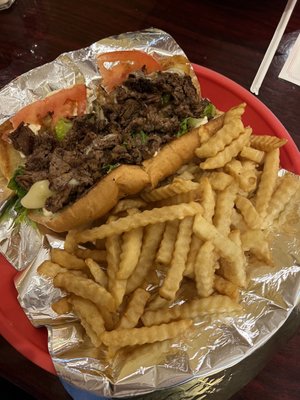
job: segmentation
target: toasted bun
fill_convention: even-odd
[[[75,228],[95,220],[106,214],[110,209],[114,207],[119,199],[128,195],[132,195],[142,190],[145,186],[149,184],[149,178],[146,172],[140,166],[126,165],[122,165],[111,172],[92,188],[88,193],[66,208],[50,217],[45,217],[41,212],[33,211],[29,213],[29,217],[36,222],[41,224],[56,232],[64,232]]]
[[[173,174],[183,165],[190,161],[195,156],[195,150],[200,144],[200,138],[198,132],[199,128],[196,128],[181,137],[170,142],[163,147],[157,155],[143,162],[143,165],[149,177],[152,187],[156,186],[158,182]],[[222,127],[224,119],[222,115],[209,121],[205,126],[209,132],[214,132]]]
[[[20,154],[7,140],[7,135],[13,128],[11,123],[9,120],[0,125],[0,171],[3,176],[8,180],[10,179],[13,174],[15,170],[22,161]]]

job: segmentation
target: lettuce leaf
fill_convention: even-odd
[[[16,193],[19,198],[25,197],[24,196],[27,194],[27,190],[20,186],[16,180],[16,177],[23,174],[24,170],[24,166],[19,166],[15,171],[13,176],[8,183],[7,187]]]

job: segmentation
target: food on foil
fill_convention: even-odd
[[[283,217],[287,205],[291,204],[300,186],[298,178],[288,173],[279,177],[279,149],[286,141],[265,135],[257,137],[253,135],[250,127],[245,127],[242,120],[246,105],[244,103],[230,109],[218,118],[218,123],[201,125],[190,134],[198,136],[198,144],[193,147],[193,154],[184,165],[178,163],[176,172],[162,180],[159,187],[147,187],[135,195],[119,201],[106,217],[106,221],[87,228],[79,228],[68,232],[64,242],[64,249],[51,249],[50,258],[38,267],[38,274],[51,279],[54,286],[63,290],[65,296],[51,306],[59,314],[74,312],[94,347],[103,350],[108,364],[115,365],[114,360],[121,355],[125,358],[140,346],[176,338],[184,341],[186,335],[191,338],[199,320],[205,315],[241,313],[242,307],[239,300],[240,289],[247,289],[250,271],[259,265],[272,267],[273,263],[268,237],[269,229],[278,219]]]
[[[46,325],[49,333],[49,350],[58,375],[70,384],[96,395],[123,397],[147,393],[159,389],[153,396],[163,398],[177,395],[177,391],[197,395],[211,396],[222,391],[232,377],[232,367],[262,345],[287,318],[297,301],[298,277],[297,253],[299,228],[295,222],[300,191],[298,178],[279,169],[279,149],[286,141],[270,136],[255,136],[242,121],[245,103],[224,112],[216,111],[209,101],[201,98],[199,83],[182,51],[169,35],[154,28],[104,39],[84,49],[64,54],[56,60],[20,77],[2,90],[5,99],[1,105],[1,122],[32,98],[45,98],[10,120],[1,126],[0,169],[10,184],[1,195],[6,198],[10,189],[20,195],[15,208],[6,213],[2,221],[2,250],[15,267],[29,266],[16,282],[19,302],[35,326]],[[51,169],[57,185],[61,174],[72,187],[71,192],[61,190],[62,208],[46,210],[46,202],[54,195],[47,178],[33,183],[29,190],[20,186],[16,179],[31,156],[15,149],[7,137],[15,130],[12,121],[29,134],[29,151],[36,141],[49,145],[42,135],[48,132],[56,143],[51,152],[65,157],[64,151],[73,151],[78,138],[89,172],[94,163],[89,158],[96,150],[110,158],[115,152],[104,152],[106,145],[116,147],[114,138],[126,135],[125,146],[117,151],[123,162],[108,158],[97,172],[100,183],[74,175],[68,156]],[[126,191],[127,178],[101,192],[109,205],[99,213],[99,197],[94,197],[93,207],[87,209],[82,203],[102,181],[133,166],[135,170],[129,178],[145,177],[143,185],[135,188],[135,193]],[[31,192],[39,207],[29,212],[32,218],[51,225],[53,230],[67,230],[65,236],[38,229],[25,218],[20,200]],[[63,146],[72,131],[76,140]],[[62,87],[66,89],[45,97],[48,92]],[[161,92],[155,88],[170,85],[172,89]],[[29,114],[34,122],[22,121]],[[74,208],[78,211],[74,226]],[[187,385],[175,386],[191,379]],[[136,102],[142,105],[137,111]],[[18,170],[20,159],[23,168]]]
[[[20,204],[28,211],[31,219],[57,232],[63,232],[91,222],[106,214],[122,197],[135,194],[148,185],[156,186],[159,181],[172,174],[181,166],[192,158],[194,150],[199,144],[196,126],[208,123],[208,130],[221,123],[221,118],[215,118],[215,108],[208,100],[201,97],[199,84],[187,59],[181,55],[158,58],[139,50],[105,52],[97,56],[97,63],[102,79],[96,91],[96,100],[90,101],[95,94],[83,84],[77,84],[70,88],[60,90],[23,108],[0,127],[0,170],[8,180],[8,188],[20,197]]]

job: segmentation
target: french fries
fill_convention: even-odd
[[[171,262],[177,236],[178,229],[180,220],[175,219],[177,220],[169,221],[167,222],[165,228],[163,235],[163,237],[160,243],[156,258],[157,262],[162,264],[167,265]]]
[[[53,285],[67,292],[67,296],[53,304],[53,309],[60,313],[74,311],[94,346],[106,346],[108,355],[112,356],[121,348],[172,339],[185,333],[190,329],[194,319],[210,314],[239,312],[242,308],[239,302],[239,288],[247,288],[247,266],[249,255],[272,267],[272,259],[266,232],[282,214],[300,189],[299,180],[289,173],[278,179],[279,159],[279,147],[284,144],[284,140],[267,136],[254,137],[251,127],[244,127],[242,120],[245,103],[228,111],[222,118],[222,126],[215,132],[208,132],[204,125],[199,128],[200,146],[195,152],[195,159],[183,167],[164,185],[146,190],[133,198],[123,199],[112,210],[105,223],[88,229],[72,231],[67,234],[64,249],[51,249],[50,260],[44,261],[37,271],[42,275],[53,280]],[[104,241],[104,247],[96,248],[99,240]],[[187,295],[183,302],[180,297],[182,290]]]
[[[101,344],[101,340],[100,336],[105,330],[104,320],[99,310],[95,304],[89,300],[78,296],[72,295],[68,301],[72,306],[74,311],[79,317],[91,340],[95,347],[97,347]]]
[[[266,154],[264,163],[264,167],[261,178],[259,187],[258,188],[255,200],[256,209],[260,216],[264,219],[272,195],[274,191],[278,175],[279,165],[279,149],[277,148]]]
[[[195,202],[189,202],[191,203],[163,207],[145,211],[140,213],[125,217],[119,219],[89,230],[80,232],[75,235],[78,243],[92,242],[97,239],[101,239],[116,234],[120,234],[140,227],[144,227],[148,225],[175,219],[182,219],[188,216],[192,216],[197,213],[201,212],[202,208],[200,204]]]
[[[69,272],[64,272],[56,275],[53,280],[54,286],[65,290],[69,292],[91,301],[97,305],[100,309],[105,308],[110,311],[115,311],[115,303],[112,295],[108,292],[101,286],[92,280],[90,279],[74,275]]]
[[[175,320],[179,318],[192,319],[205,315],[216,313],[223,313],[236,311],[240,311],[242,307],[227,296],[217,295],[208,297],[205,298],[197,299],[187,302],[182,305],[177,305],[171,308],[164,308],[159,310],[153,311],[146,311],[143,316],[142,319],[145,326],[157,325]]]
[[[210,157],[216,156],[219,152],[224,150],[224,148],[232,143],[233,140],[237,139],[242,132],[244,128],[243,124],[241,120],[241,116],[244,112],[245,104],[239,106],[230,110],[225,114],[224,125],[216,134],[211,137],[204,143],[200,147],[196,149],[195,153],[199,158]]]
[[[154,189],[149,192],[143,192],[141,195],[144,201],[153,202],[168,198],[180,193],[184,193],[189,192],[197,189],[200,185],[195,182],[190,181],[192,180],[187,180],[176,178],[173,183],[169,184],[170,185],[163,186],[157,189]]]
[[[159,291],[160,296],[165,298],[169,300],[174,300],[177,292],[180,286],[183,276],[188,255],[189,248],[191,240],[192,233],[193,217],[187,217],[181,221],[179,226],[172,260],[165,279],[162,286]]]
[[[250,136],[252,132],[251,128],[245,128],[244,132],[236,139],[232,141],[232,142],[221,151],[216,154],[215,156],[207,158],[205,161],[200,163],[200,168],[205,169],[203,170],[209,169],[207,170],[215,169],[223,167],[235,157],[236,157],[245,145],[249,144]]]
[[[150,297],[150,293],[145,290],[141,288],[137,288],[133,294],[128,304],[127,308],[121,318],[117,327],[117,329],[128,329],[136,327],[141,316],[143,315],[146,304]]]
[[[159,224],[150,225],[145,228],[144,242],[138,263],[136,268],[134,272],[128,280],[126,288],[126,294],[130,293],[136,289],[143,284],[145,280],[153,265],[154,259],[165,228],[165,223],[157,223]]]
[[[213,287],[215,275],[216,261],[216,257],[214,253],[214,246],[211,241],[206,241],[200,248],[196,257],[194,270],[195,272],[195,278],[198,295],[201,297],[206,297],[210,296],[213,292]]]
[[[180,335],[186,331],[192,324],[192,320],[188,319],[184,319],[167,324],[162,324],[158,326],[145,327],[137,328],[116,330],[109,332],[105,332],[100,336],[106,346],[113,346],[117,343],[119,347],[131,346],[136,345],[141,345],[147,343],[152,343],[165,340],[176,337]]]

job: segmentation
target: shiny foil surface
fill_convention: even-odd
[[[250,282],[247,290],[241,291],[242,312],[207,316],[196,319],[193,327],[184,339],[177,339],[141,346],[127,354],[119,352],[110,366],[106,363],[104,350],[94,348],[73,314],[57,315],[51,308],[52,303],[64,295],[59,289],[54,289],[51,280],[38,275],[36,271],[42,261],[49,258],[50,247],[63,248],[63,236],[37,230],[36,226],[26,220],[19,220],[16,212],[5,207],[7,203],[2,202],[0,210],[2,214],[0,225],[0,250],[16,269],[24,270],[15,283],[19,294],[18,299],[28,317],[34,326],[47,326],[49,351],[58,374],[62,379],[99,396],[122,398],[134,395],[144,399],[225,399],[240,385],[238,377],[246,361],[251,359],[251,368],[258,371],[261,363],[253,356],[270,344],[275,334],[290,318],[299,319],[298,305],[300,293],[300,236],[299,207],[300,193],[296,193],[288,208],[273,226],[269,234],[269,240],[275,265],[271,267],[259,264],[248,271]],[[63,54],[52,62],[37,68],[17,78],[0,91],[0,124],[24,106],[52,91],[84,81],[91,90],[89,98],[93,99],[93,92],[99,79],[94,57],[99,53],[114,50],[135,48],[163,57],[167,55],[184,54],[175,41],[166,33],[156,29],[123,34],[101,40],[84,49]]]

